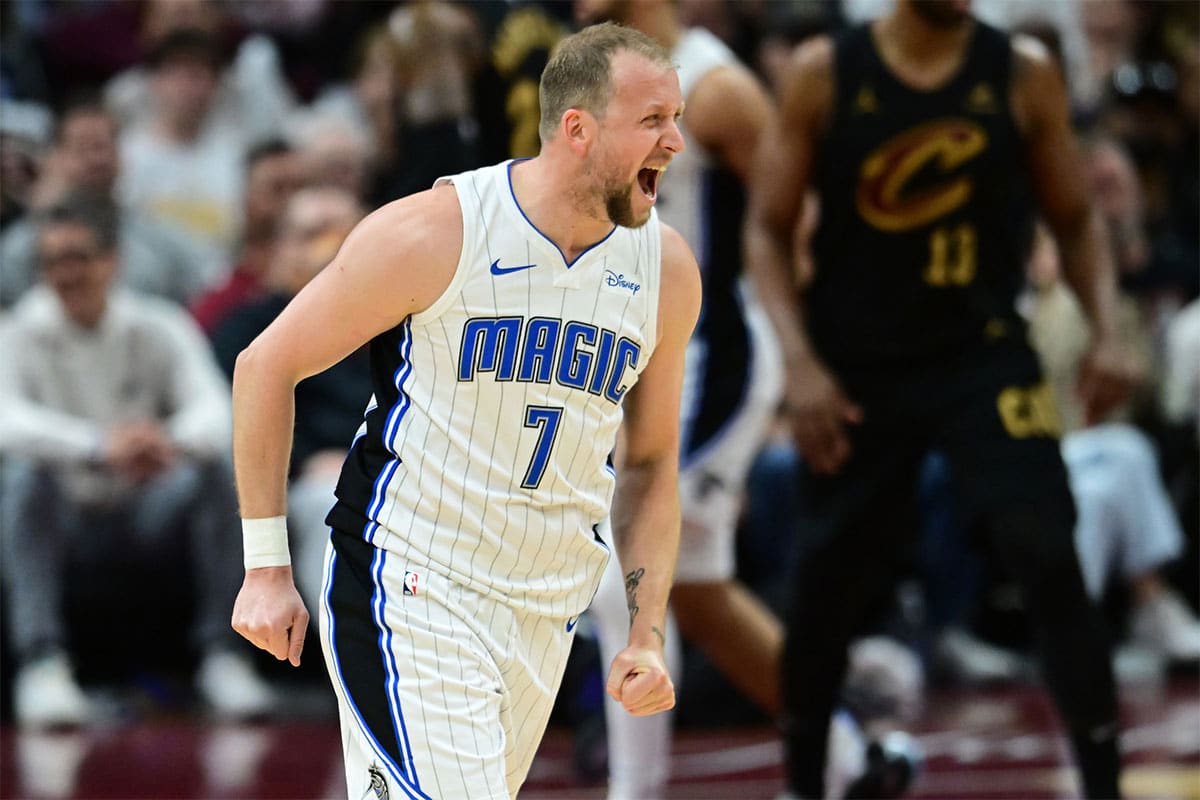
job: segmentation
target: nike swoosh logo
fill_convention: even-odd
[[[581,617],[576,617],[568,620],[566,624],[566,632],[572,632]]]
[[[494,275],[504,275],[529,269],[538,265],[530,264],[512,267],[503,267],[499,266],[499,259],[497,259],[490,264],[490,272]]]

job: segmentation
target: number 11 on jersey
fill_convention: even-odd
[[[550,458],[550,454],[555,442],[563,409],[559,407],[551,407],[528,405],[525,410],[524,428],[539,428],[539,434],[530,463],[521,486],[526,489],[535,489],[539,486]]]

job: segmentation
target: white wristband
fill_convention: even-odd
[[[244,566],[246,570],[264,567],[290,566],[291,562],[287,536],[286,516],[278,516],[268,518],[242,519],[244,558]]]

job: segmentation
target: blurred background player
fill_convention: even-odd
[[[779,663],[783,640],[782,624],[755,595],[735,579],[735,538],[746,474],[776,409],[782,388],[778,351],[770,323],[742,282],[741,255],[746,182],[760,133],[772,111],[766,90],[721,41],[704,28],[684,28],[677,3],[669,1],[577,0],[576,15],[582,25],[607,19],[642,30],[661,43],[678,66],[686,111],[680,126],[689,147],[675,158],[661,188],[661,213],[695,249],[701,269],[704,291],[701,318],[688,346],[682,405],[680,493],[683,518],[679,556],[671,596],[672,610],[681,635],[701,648],[730,680],[773,717],[779,712]],[[667,714],[635,719],[611,701],[605,703],[609,748],[610,798],[654,798],[663,796],[670,771],[671,716]],[[613,558],[591,611],[597,624],[603,664],[623,648],[630,625],[621,587],[622,567]],[[669,631],[668,658],[673,674],[679,675],[682,659],[678,639]]]
[[[1098,418],[1125,395],[1129,379],[1116,331],[1113,263],[1084,190],[1061,75],[1036,41],[1010,37],[971,18],[967,2],[903,0],[875,24],[853,28],[835,41],[822,37],[799,48],[783,93],[780,126],[768,133],[755,180],[753,264],[783,343],[788,370],[785,404],[807,467],[801,558],[795,581],[784,668],[788,790],[800,797],[823,797],[827,730],[845,668],[847,645],[895,578],[919,461],[932,444],[951,458],[967,518],[981,520],[985,545],[1018,580],[1027,597],[1049,683],[1070,735],[1088,797],[1119,797],[1116,702],[1104,622],[1087,598],[1072,538],[1075,513],[1056,438],[1059,429],[1050,393],[1014,308],[1030,221],[1026,178],[1062,248],[1065,274],[1092,321],[1094,336],[1080,371],[1080,390],[1090,418]],[[820,195],[820,222],[813,242],[815,271],[800,303],[790,269],[794,229],[810,184]]]

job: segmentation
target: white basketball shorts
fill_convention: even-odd
[[[752,358],[744,399],[717,434],[684,461],[680,471],[680,496],[683,521],[675,583],[715,582],[730,578],[735,573],[735,536],[746,476],[776,413],[783,389],[783,371],[780,350],[770,322],[761,306],[747,302],[746,319],[750,335]]]
[[[528,615],[426,570],[407,569],[401,557],[336,530],[326,551],[319,628],[326,664],[338,700],[348,793],[350,800],[451,800],[513,797],[525,779],[549,718],[564,671],[573,636],[574,620]]]

